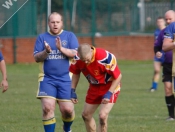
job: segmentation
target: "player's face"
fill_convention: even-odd
[[[58,34],[59,34],[63,27],[63,24],[61,16],[57,14],[52,14],[49,19],[48,26],[49,24],[50,32],[55,35]]]
[[[175,16],[172,14],[167,14],[165,17],[166,22],[168,25],[173,22],[175,21]]]
[[[84,63],[89,64],[91,62],[93,53],[91,52],[93,51],[89,52],[86,56],[87,57],[81,58],[80,58]]]
[[[165,27],[165,20],[163,19],[158,19],[157,21],[157,25],[159,29],[161,29]]]

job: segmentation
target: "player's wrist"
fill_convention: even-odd
[[[75,92],[75,88],[71,88],[71,91]]]
[[[107,98],[110,99],[113,93],[109,91],[107,91],[107,92],[103,97],[103,98]]]
[[[77,99],[77,95],[75,91],[75,88],[71,88],[71,98]]]
[[[50,52],[46,50],[45,51],[48,55]]]

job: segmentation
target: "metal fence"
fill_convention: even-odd
[[[0,8],[0,29],[0,36],[6,36],[4,37],[13,36],[31,36],[36,34],[37,24],[37,14],[36,16],[37,5],[35,0],[20,0],[16,1],[8,0],[1,0],[0,3],[1,7]]]
[[[60,12],[63,16],[64,20],[64,29],[73,31],[79,36],[97,36],[104,35],[102,36],[111,35],[129,35],[133,33],[152,33],[155,28],[155,22],[157,17],[163,16],[166,11],[171,9],[175,9],[175,0],[167,0],[167,2],[160,2],[154,3],[150,1],[146,2],[143,0],[86,0],[88,1],[80,0],[62,0],[58,6],[56,0],[52,0],[51,11],[56,11]],[[11,4],[9,4],[10,9],[5,9],[5,6],[7,7],[7,1],[9,2],[10,0],[1,0],[0,5],[5,5],[1,7],[0,8],[0,37],[9,37],[13,36],[18,37],[26,37],[35,36],[47,30],[47,10],[47,0],[25,0],[11,1]]]

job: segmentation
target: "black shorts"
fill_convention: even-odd
[[[172,82],[172,63],[163,63],[162,67],[163,65],[163,73],[162,78],[162,82]]]

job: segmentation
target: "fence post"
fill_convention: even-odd
[[[92,4],[92,27],[91,31],[92,33],[91,32],[92,36],[91,34],[92,38],[91,36],[92,40],[92,45],[94,45],[95,46],[94,40],[95,42],[94,38],[95,39],[96,25],[95,18],[96,20],[95,15],[96,17],[95,11],[96,7],[95,2],[94,0],[91,0]]]
[[[140,1],[138,5],[138,6],[140,10],[140,30],[143,31],[144,31],[145,27],[145,7],[144,0],[140,0]]]
[[[17,47],[16,42],[16,38],[18,34],[18,23],[17,25],[18,21],[18,15],[17,17],[18,13],[16,13],[13,17],[13,23],[12,21],[13,27],[13,63],[16,64],[17,63],[16,56],[16,49]],[[15,9],[16,9],[16,8],[15,7]]]

